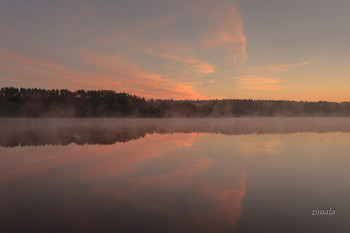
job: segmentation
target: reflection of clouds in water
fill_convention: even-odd
[[[195,133],[180,133],[166,134],[162,132],[124,143],[117,143],[110,145],[80,145],[0,148],[0,219],[4,219],[5,225],[15,221],[26,227],[35,226],[40,227],[48,224],[63,232],[95,232],[108,226],[119,232],[131,231],[138,232],[233,232],[243,226],[242,232],[255,232],[268,224],[283,231],[279,226],[275,226],[273,220],[290,212],[292,220],[286,224],[290,227],[295,225],[293,218],[316,200],[316,204],[334,202],[339,206],[348,202],[347,180],[342,178],[349,176],[349,133],[254,134],[229,136],[221,134]],[[257,226],[250,224],[260,218]],[[328,188],[326,193],[320,191]]]
[[[157,226],[158,230],[173,226],[174,232],[216,232],[219,225],[226,229],[232,229],[242,210],[242,201],[245,191],[245,174],[237,171],[231,166],[224,166],[220,156],[212,156],[198,151],[202,149],[200,145],[195,145],[196,140],[201,137],[210,135],[194,134],[156,134],[151,137],[105,146],[92,145],[80,146],[76,145],[14,148],[0,148],[6,156],[0,157],[0,185],[6,192],[1,192],[0,205],[1,209],[6,210],[5,205],[11,203],[17,206],[16,211],[17,215],[12,217],[27,215],[23,222],[36,223],[36,219],[40,219],[34,206],[45,206],[45,210],[55,217],[60,219],[60,224],[69,224],[72,218],[82,223],[89,223],[84,226],[90,229],[88,224],[106,224],[124,226],[130,226],[130,222],[138,222],[137,228],[152,229],[151,225]],[[74,229],[79,230],[81,226],[74,221]],[[49,219],[46,224],[56,224]],[[26,203],[19,201],[27,199]]]
[[[175,150],[190,146],[197,136],[195,135],[189,135],[176,134],[172,135],[157,135],[126,143],[118,144],[102,147],[92,147],[96,150],[96,154],[100,154],[100,151],[107,151],[103,157],[94,156],[89,162],[91,166],[89,170],[84,172],[84,176],[88,176],[86,180],[97,180],[100,176],[108,176],[112,177],[117,176],[122,176],[128,178],[131,172],[138,169],[142,164],[155,159],[167,153],[170,153]],[[81,177],[81,179],[85,179],[85,177]]]
[[[262,140],[258,138],[253,138],[258,140],[245,141],[241,141],[238,146],[238,151],[243,154],[248,155],[257,156],[263,154],[277,154],[279,151],[280,146],[281,148],[281,142],[276,140]]]
[[[301,132],[350,132],[350,118],[327,118],[221,118],[197,119],[193,118],[185,119],[80,119],[73,118],[53,119],[48,118],[42,119],[0,119],[0,144],[3,146],[27,146],[50,145],[66,145],[73,143],[81,145],[88,144],[98,144],[102,145],[113,144],[117,142],[125,142],[138,139],[150,134],[195,133],[216,133],[232,135],[247,134],[271,134],[278,133],[283,134]],[[267,149],[271,146],[261,146]]]

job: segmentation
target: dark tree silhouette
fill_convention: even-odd
[[[113,91],[105,90],[78,90],[73,92],[65,89],[54,89],[50,90],[33,88],[23,88],[5,87],[0,89],[0,117],[229,117],[252,116],[350,116],[350,102],[344,102],[341,103],[321,101],[315,102],[272,100],[233,99],[213,100],[150,100],[125,93],[117,93]]]

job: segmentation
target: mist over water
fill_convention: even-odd
[[[173,118],[167,119],[161,118],[157,119],[123,118],[119,119],[103,118],[17,118],[4,118],[0,119],[0,144],[3,146],[26,146],[49,145],[66,145],[72,143],[83,145],[84,144],[99,144],[104,145],[119,142],[125,142],[143,137],[149,134],[195,133],[209,133],[233,135],[248,134],[284,134],[302,132],[315,132],[319,133],[334,132],[350,132],[350,118],[324,117],[283,117],[279,118],[275,117],[260,118]]]

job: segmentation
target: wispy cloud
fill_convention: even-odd
[[[247,49],[247,40],[245,35],[243,31],[243,18],[238,12],[236,4],[228,1],[222,1],[220,9],[216,10],[215,16],[217,27],[216,33],[217,37],[216,43],[222,42],[226,44],[230,54],[233,58],[233,62],[236,62],[238,60],[245,60],[248,58]]]
[[[235,78],[240,88],[240,89],[251,90],[272,91],[276,91],[281,90],[285,87],[281,84],[281,78],[271,77],[250,76],[243,76],[241,77]]]
[[[233,77],[240,89],[245,90],[249,90],[272,91],[279,91],[285,88],[285,85],[283,85],[283,73],[297,68],[303,66],[310,64],[315,63],[315,61],[306,61],[298,63],[293,63],[274,65],[270,65],[255,67],[246,68],[241,71],[245,75]]]
[[[164,58],[168,59],[181,64],[184,72],[186,73],[202,75],[210,74],[215,72],[215,65],[212,64],[203,60],[201,60],[194,56],[189,53],[191,52],[189,52],[185,54],[176,54],[157,52],[153,50],[150,48],[144,48],[147,53],[153,56]]]
[[[277,73],[287,71],[303,66],[311,64],[316,63],[316,61],[305,61],[303,62],[286,64],[272,65],[270,65],[262,66],[251,69],[254,70],[257,72],[262,72]]]

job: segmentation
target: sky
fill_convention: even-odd
[[[80,89],[104,89],[128,93],[148,98],[201,99],[210,99],[214,98],[295,100],[318,101],[350,101],[349,89],[350,85],[350,0],[344,0],[144,0],[51,0],[0,0],[0,86],[51,88],[75,90]]]

